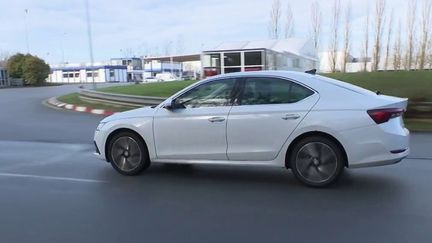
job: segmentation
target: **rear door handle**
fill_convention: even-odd
[[[225,121],[225,118],[223,117],[212,117],[208,119],[209,121],[213,123],[216,122],[221,122]]]
[[[300,118],[300,115],[294,114],[287,114],[283,116],[282,119],[285,120],[294,120]]]

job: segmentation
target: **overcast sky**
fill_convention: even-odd
[[[224,41],[261,40],[269,38],[267,29],[272,0],[120,0],[89,0],[95,60],[100,61],[108,60],[112,57],[122,57],[126,55],[165,54],[167,46],[171,46],[171,52],[197,53],[206,48],[211,48]],[[25,27],[27,23],[30,52],[46,59],[51,64],[59,63],[63,60],[62,49],[65,61],[74,63],[89,61],[85,8],[85,0],[0,0],[1,11],[0,18],[0,54],[5,53],[26,52]],[[375,0],[352,0],[353,11],[351,19],[353,36],[352,51],[354,55],[359,55],[359,51],[367,8],[373,9]],[[281,0],[283,7],[289,2],[294,13],[295,25],[295,37],[309,38],[310,28],[310,5],[315,0]],[[323,17],[322,49],[326,49],[330,23],[333,0],[319,0]],[[405,18],[405,12],[408,0],[387,0],[387,11],[394,9],[396,17]],[[344,7],[350,0],[340,0]],[[27,15],[24,9],[28,9]]]

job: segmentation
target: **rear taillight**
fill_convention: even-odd
[[[388,108],[384,109],[378,109],[368,110],[367,112],[372,119],[378,124],[384,123],[388,121],[392,118],[394,118],[400,116],[404,113],[404,109],[396,108]]]

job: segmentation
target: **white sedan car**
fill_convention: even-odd
[[[402,116],[407,106],[407,99],[378,94],[350,84],[317,75],[297,72],[279,71],[264,71],[227,74],[217,76],[200,81],[182,90],[155,107],[146,107],[113,115],[102,120],[95,132],[96,153],[98,157],[111,163],[118,172],[125,175],[135,175],[148,168],[151,163],[186,163],[240,165],[262,165],[283,167],[291,169],[298,180],[307,185],[318,187],[326,186],[334,182],[346,167],[351,168],[392,164],[400,161],[409,154],[409,132],[404,126]]]

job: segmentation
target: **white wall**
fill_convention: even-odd
[[[87,73],[91,73],[92,71],[84,69],[81,69],[77,71],[69,71],[55,70],[48,76],[47,82],[56,83],[92,83],[93,79],[91,76],[87,76]],[[127,69],[114,69],[114,77],[110,77],[110,69],[105,68],[101,68],[93,71],[93,73],[97,73],[93,80],[98,83],[109,82],[127,82]],[[80,73],[78,77],[75,76],[76,73]],[[63,77],[64,74],[67,74],[67,77]],[[72,77],[68,76],[73,73]]]

